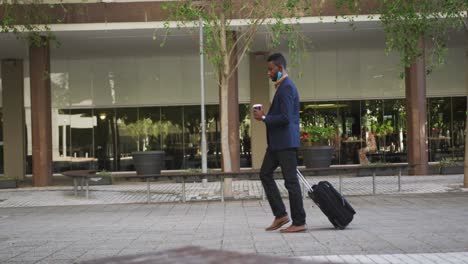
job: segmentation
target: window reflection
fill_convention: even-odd
[[[70,155],[72,156],[71,161],[71,165],[72,169],[76,170],[81,169],[92,169],[94,165],[93,164],[94,157],[93,138],[93,128],[96,124],[97,121],[93,114],[93,109],[71,109],[69,117],[70,119],[70,131],[69,133],[71,141]]]
[[[428,103],[428,131],[429,153],[429,161],[439,161],[445,158],[451,157],[451,148],[452,150],[451,137],[452,126],[451,119],[451,98],[429,98]]]
[[[384,122],[383,111],[383,100],[366,100],[362,101],[361,120],[362,125],[361,130],[363,145],[361,149],[359,149],[359,163],[364,164],[371,162],[384,162],[383,152],[385,147],[386,134],[390,132],[390,121],[386,120]]]
[[[137,122],[132,123],[130,131],[132,135],[137,142],[137,151],[163,150],[162,134],[166,135],[168,133],[162,128],[161,115],[161,107],[146,107],[140,109]]]
[[[240,104],[239,107],[239,120],[240,128],[239,126],[240,146],[240,167],[251,167],[251,129],[250,131],[251,124],[251,120],[250,115],[251,109],[249,104]]]
[[[342,129],[341,126],[340,118],[338,114],[340,108],[346,106],[345,104],[334,102],[336,101],[324,101],[326,102],[321,102],[301,103],[301,126],[305,127],[310,125],[327,127],[332,126],[336,128],[337,132],[335,138],[330,140],[330,145],[333,146],[335,151],[332,160],[332,164],[337,164],[340,162],[341,140]],[[300,156],[299,161],[301,165],[302,160]]]
[[[454,159],[460,160],[464,160],[465,136],[466,108],[466,97],[453,97],[452,100],[453,125],[452,130],[452,137],[453,155]]]
[[[135,131],[135,125],[138,120],[138,108],[117,108],[116,111],[116,120],[117,124],[116,128],[116,132],[118,151],[118,160],[117,164],[119,171],[131,171],[135,170],[131,153],[135,151],[139,151],[141,146],[137,131]]]
[[[4,174],[4,162],[3,139],[3,112],[1,107],[0,109],[0,142],[2,143],[0,146],[0,174]]]
[[[114,171],[134,171],[131,152],[162,148],[166,154],[166,169],[201,168],[201,127],[200,106],[194,106],[181,106],[83,109],[60,109],[53,112],[53,120],[55,128],[53,135],[53,172],[57,173],[71,169],[95,169]],[[313,124],[336,127],[338,136],[329,142],[335,149],[332,164],[353,164],[371,162],[407,162],[407,156],[405,99],[388,99],[384,100],[305,102],[301,103],[301,125]],[[428,98],[428,123],[429,161],[437,161],[448,158],[462,160],[464,155],[466,97]],[[206,113],[208,168],[221,168],[221,159],[219,105],[206,105]],[[239,105],[241,167],[251,167],[250,118],[250,106],[246,104]],[[146,136],[134,131],[138,122],[150,123],[154,131]],[[32,171],[28,161],[28,173]],[[303,158],[299,155],[299,165]]]
[[[184,164],[184,168],[201,168],[201,149],[200,145],[201,141],[201,126],[200,128],[201,120],[201,106],[185,106],[184,109]]]
[[[52,109],[52,134],[56,136],[53,141],[53,154],[52,154],[54,163],[52,169],[54,173],[59,173],[63,171],[70,170],[71,168],[72,158],[77,158],[77,153],[72,150],[71,145],[71,117],[69,109]]]
[[[205,109],[206,113],[207,148],[207,163],[208,168],[221,168],[221,155],[220,132],[219,109],[219,105],[207,105]]]
[[[384,140],[383,154],[385,162],[407,162],[406,149],[406,110],[405,103],[404,99],[397,99],[395,100],[384,100],[384,112],[383,121],[386,127],[384,127],[387,131],[381,131],[384,135]]]
[[[180,106],[171,106],[167,107],[161,107],[161,121],[171,125],[170,126],[166,137],[163,141],[163,150],[165,151],[166,165],[166,169],[182,169],[184,164],[184,147],[183,124],[183,108]]]
[[[339,101],[337,104],[337,124],[339,129],[341,142],[341,148],[339,164],[352,164],[359,163],[358,156],[358,152],[361,147],[362,149],[363,142],[363,138],[361,134],[361,101]]]
[[[111,171],[118,170],[118,159],[114,159],[114,157],[118,157],[117,152],[118,152],[117,141],[117,135],[116,118],[115,109],[95,109],[94,114],[96,120],[96,124],[94,130],[95,156],[97,160],[97,168],[100,170],[104,170]]]

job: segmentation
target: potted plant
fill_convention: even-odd
[[[169,133],[172,127],[174,127],[170,121],[158,121],[154,122],[151,118],[145,118],[126,125],[127,132],[136,140],[137,146],[137,151],[132,153],[132,156],[136,170],[138,175],[146,175],[159,174],[165,165],[165,153],[162,149],[164,140]]]
[[[334,149],[330,144],[330,140],[336,135],[336,129],[332,126],[327,127],[323,126],[312,125],[302,126],[301,136],[302,150],[303,157],[305,168],[315,168],[330,167]]]
[[[91,178],[91,180],[89,183],[89,185],[112,185],[113,180],[111,172],[109,172],[105,170],[99,172],[97,172],[95,178]]]
[[[453,174],[463,174],[464,170],[463,164],[459,162],[457,162],[451,159],[447,158],[440,160],[440,161],[438,165],[439,169],[439,173],[444,175]]]
[[[17,182],[16,177],[2,176],[0,176],[0,189],[15,188],[17,188]]]
[[[379,143],[378,149],[379,149],[383,146],[385,146],[385,136],[386,136],[394,132],[394,128],[392,125],[392,121],[390,120],[385,120],[387,121],[383,121],[380,125],[378,122],[372,122],[371,127],[371,128],[378,140],[378,145]]]

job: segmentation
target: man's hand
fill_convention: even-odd
[[[258,110],[254,109],[253,112],[253,116],[256,120],[261,121],[262,121],[262,116],[264,116],[264,111],[262,110]]]

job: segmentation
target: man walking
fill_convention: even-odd
[[[300,185],[296,174],[297,160],[297,150],[300,143],[299,120],[299,94],[294,84],[287,74],[286,67],[286,61],[283,55],[279,53],[275,53],[268,57],[268,76],[275,84],[276,91],[270,108],[266,116],[263,109],[254,109],[253,114],[254,118],[265,123],[267,130],[267,141],[268,147],[266,151],[260,172],[261,181],[273,213],[275,217],[273,223],[265,230],[270,231],[278,229],[290,221],[289,217],[277,186],[272,175],[274,171],[279,165],[281,168],[287,191],[288,189],[292,222],[292,226],[279,230],[284,233],[301,232],[306,230],[305,220],[306,216],[304,211],[302,195]]]

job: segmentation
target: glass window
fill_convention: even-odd
[[[53,160],[53,167],[52,169],[54,173],[59,173],[71,169],[71,165],[72,159],[78,155],[76,152],[74,153],[71,147],[71,117],[69,109],[60,109],[52,108],[52,142],[53,152],[52,156]]]
[[[219,105],[207,105],[205,109],[206,113],[206,121],[207,127],[206,129],[207,133],[206,138],[207,136],[207,150],[208,154],[207,161],[208,168],[221,168],[221,155],[220,132],[219,107]]]
[[[406,117],[407,117],[406,113],[405,100],[403,99],[395,99],[391,100],[384,100],[383,121],[385,125],[385,131],[382,131],[384,139],[383,138],[384,146],[384,158],[385,162],[407,162],[406,139],[406,124],[407,122]]]
[[[391,120],[385,119],[384,122],[383,109],[383,100],[366,100],[362,101],[361,120],[361,127],[362,147],[359,151],[359,163],[364,164],[371,162],[384,162],[384,155],[383,157],[386,141],[386,136],[390,129],[391,124]]]
[[[251,167],[251,129],[250,131],[251,123],[251,119],[250,115],[251,109],[249,104],[239,104],[239,120],[240,128],[239,126],[240,146],[240,167]]]
[[[117,152],[117,139],[116,118],[115,109],[94,109],[94,115],[96,119],[96,124],[94,130],[95,156],[97,160],[97,169],[102,170],[113,171],[118,169],[118,164],[117,159],[114,159],[114,157],[118,157]]]
[[[166,165],[166,169],[170,170],[179,169],[183,168],[184,156],[184,152],[183,121],[183,106],[171,106],[167,107],[161,107],[161,122],[168,124],[168,132],[165,139],[163,139],[163,150],[165,151]]]
[[[162,136],[163,132],[161,118],[161,107],[145,107],[139,109],[138,122],[134,123],[137,127],[134,127],[140,132],[133,136],[138,141],[137,148],[138,151],[155,150],[163,150],[163,140]]]
[[[1,141],[0,150],[0,174],[4,174],[4,163],[3,146],[3,112],[1,107],[0,109],[0,143]]]
[[[116,128],[116,132],[118,151],[118,156],[117,167],[119,171],[133,171],[135,170],[132,157],[132,152],[139,151],[141,147],[140,139],[135,126],[138,120],[138,108],[117,108],[116,111],[117,118],[116,119],[117,124]],[[158,113],[159,115],[159,108]]]
[[[454,158],[460,160],[464,160],[465,136],[465,130],[467,99],[466,97],[453,97],[452,100],[453,123],[452,134],[452,140],[453,152]]]
[[[335,152],[332,160],[332,164],[339,164],[340,162],[341,141],[340,136],[341,132],[340,118],[338,114],[340,108],[347,105],[340,102],[332,101],[326,101],[324,102],[307,102],[301,103],[301,126],[315,125],[327,127],[332,126],[337,129],[337,135],[334,139],[330,141],[330,145],[335,147]],[[302,164],[302,158],[303,157],[299,156],[298,164]]]
[[[358,153],[359,149],[363,147],[363,141],[361,133],[361,101],[356,100],[352,101],[339,101],[337,104],[337,116],[336,123],[338,127],[340,143],[341,146],[339,164],[354,164],[359,163]]]
[[[439,161],[443,159],[451,156],[450,150],[452,148],[450,131],[452,126],[451,121],[451,98],[428,98],[428,123],[429,161]]]
[[[70,119],[69,133],[71,142],[70,150],[71,154],[72,169],[76,170],[81,169],[90,169],[94,168],[94,160],[93,135],[94,132],[93,129],[97,122],[96,118],[93,114],[93,109],[71,109],[69,117]]]
[[[201,120],[201,106],[184,106],[184,150],[185,148],[184,157],[184,168],[201,168],[201,145],[200,147],[201,139],[201,126],[200,128]]]

